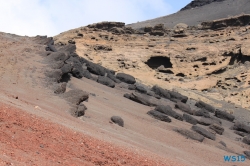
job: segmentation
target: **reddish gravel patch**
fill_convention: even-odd
[[[164,163],[159,159],[137,154],[123,148],[112,145],[83,134],[74,131],[67,128],[27,113],[22,110],[0,103],[0,165],[65,165],[75,166],[84,165],[138,165],[151,166],[162,165],[177,165],[176,163],[170,162]]]

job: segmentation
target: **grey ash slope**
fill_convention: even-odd
[[[153,26],[157,24],[163,23],[167,28],[173,28],[176,24],[180,23],[184,23],[190,26],[194,26],[200,24],[201,22],[214,20],[218,19],[225,18],[241,14],[249,14],[250,12],[250,1],[248,0],[224,0],[226,1],[219,2],[215,2],[199,7],[191,9],[179,11],[179,12],[169,15],[153,19],[132,24],[129,24],[126,26],[131,27],[137,29],[143,28],[146,26]]]
[[[190,9],[203,6],[216,2],[221,2],[226,0],[194,0],[191,2],[183,8],[179,11],[181,11]]]

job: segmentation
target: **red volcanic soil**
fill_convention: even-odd
[[[133,166],[140,165],[148,166],[165,165],[178,165],[177,163],[169,162],[162,162],[161,158],[153,156],[147,157],[143,154],[137,154],[123,147],[118,147],[83,134],[74,131],[57,124],[53,123],[31,114],[27,113],[22,110],[0,103],[0,165],[65,165],[75,166],[84,165],[129,165]]]

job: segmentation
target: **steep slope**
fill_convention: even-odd
[[[194,26],[200,24],[201,22],[213,20],[230,17],[237,15],[243,14],[249,14],[250,8],[250,1],[246,0],[224,0],[226,1],[219,2],[215,2],[196,8],[180,11],[176,13],[169,15],[157,18],[150,20],[139,22],[140,23],[129,24],[126,26],[131,27],[137,29],[143,28],[146,26],[153,26],[157,24],[163,23],[167,28],[173,28],[176,24],[180,23],[184,23],[190,26]]]
[[[194,0],[191,2],[183,8],[179,11],[181,11],[190,9],[203,6],[216,2],[221,2],[226,0]]]

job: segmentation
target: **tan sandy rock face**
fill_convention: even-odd
[[[248,109],[250,105],[248,96],[250,91],[248,89],[250,81],[249,73],[250,49],[248,48],[250,35],[250,26],[242,26],[240,27],[227,27],[220,30],[202,30],[195,27],[180,30],[172,29],[166,29],[164,36],[154,36],[147,33],[143,34],[136,33],[132,34],[120,33],[116,33],[109,31],[96,28],[83,27],[62,33],[54,37],[56,45],[63,45],[69,42],[75,42],[77,49],[77,54],[85,58],[117,72],[124,72],[132,75],[139,81],[151,86],[157,84],[167,89],[174,88],[185,94],[185,90],[189,90],[188,94],[191,98],[200,99],[199,93],[194,93],[193,91],[198,92],[205,91],[206,96],[236,104]]]

